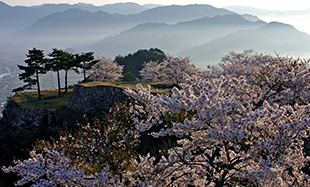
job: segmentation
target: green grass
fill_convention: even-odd
[[[62,89],[62,96],[58,97],[58,90],[46,90],[41,92],[42,98],[41,100],[38,100],[38,96],[37,92],[25,92],[19,93],[13,96],[12,100],[24,108],[42,109],[46,109],[60,113],[69,115],[73,112],[65,107],[72,93],[73,89],[68,89],[68,93],[64,94]],[[148,85],[160,84],[159,83],[147,82],[101,82],[96,81],[92,82],[82,83],[80,85],[87,87],[102,86],[109,86],[123,88],[128,87],[134,90],[136,89],[136,84],[141,83],[145,87]],[[157,90],[153,89],[151,93],[160,94],[167,94],[171,93],[171,89],[161,89]]]
[[[13,96],[12,99],[14,102],[20,105],[24,108],[45,109],[47,109],[53,111],[62,111],[66,106],[67,102],[68,102],[71,95],[73,89],[68,89],[68,93],[64,94],[63,92],[62,95],[63,96],[58,97],[58,90],[49,90],[43,91],[41,92],[42,98],[41,100],[38,100],[38,96],[37,92],[27,92],[19,93]]]

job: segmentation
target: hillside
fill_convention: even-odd
[[[122,32],[118,35],[108,37],[89,47],[89,49],[99,54],[107,56],[115,56],[119,54],[125,54],[140,48],[150,48],[154,46],[172,54],[177,54],[179,52],[198,45],[201,45],[215,38],[220,38],[238,30],[258,28],[266,24],[265,22],[259,21],[252,22],[244,18],[240,15],[234,14],[219,16],[211,17],[204,17],[202,18],[170,25],[162,23],[149,23],[141,24],[131,29]]]
[[[17,30],[25,27],[28,26],[33,23],[36,19],[40,18],[40,16],[42,16],[35,12],[33,8],[15,7],[10,6],[1,1],[0,2],[0,26],[1,24],[0,31],[0,36],[6,34],[8,34]]]
[[[133,15],[129,15],[129,19],[131,20],[135,20],[141,23],[150,22],[164,23],[173,24],[183,21],[188,21],[201,18],[204,17],[213,17],[218,15],[222,15],[235,14],[234,12],[224,9],[214,7],[210,5],[200,4],[195,4],[193,5],[186,5],[182,6],[178,5],[162,6],[147,10],[138,14]]]
[[[195,47],[191,49],[178,53],[181,55],[191,56],[193,60],[202,66],[206,62],[206,58],[211,63],[215,64],[219,62],[219,57],[224,55],[231,51],[241,52],[245,49],[253,49],[260,52],[273,54],[277,53],[284,56],[288,55],[306,58],[310,56],[309,47],[310,49],[310,35],[300,32],[290,25],[276,22],[273,22],[266,25],[256,29],[245,30],[243,31],[238,31],[234,33],[221,38],[215,39],[203,45]]]
[[[6,41],[14,38],[15,41],[18,40],[18,47],[26,46],[31,43],[33,45],[37,45],[41,46],[45,48],[59,45],[67,47],[84,44],[91,43],[114,33],[124,28],[132,26],[127,24],[124,19],[125,16],[117,14],[110,14],[105,12],[99,11],[95,13],[92,13],[86,10],[74,9],[70,9],[64,12],[52,14],[46,17],[41,18],[31,25],[23,30],[14,33],[2,39]]]

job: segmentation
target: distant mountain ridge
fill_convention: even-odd
[[[122,15],[118,14],[111,14],[100,11],[93,13],[89,11],[77,9],[70,9],[63,12],[57,12],[39,19],[33,24],[28,27],[5,38],[5,40],[9,40],[10,38],[19,39],[19,44],[30,43],[44,47],[48,47],[58,45],[65,47],[71,47],[75,45],[80,45],[94,43],[110,35],[118,34],[122,31],[132,28],[139,24],[148,23],[175,23],[187,21],[204,17],[211,17],[219,15],[235,14],[232,12],[224,9],[220,9],[207,5],[188,5],[184,6],[172,5],[171,6],[159,7],[141,12],[137,14]]]
[[[136,3],[128,2],[124,3],[106,4],[101,6],[97,6],[90,4],[82,3],[72,4],[74,5],[66,4],[44,4],[40,6],[36,6],[37,9],[44,12],[54,13],[57,12],[63,12],[69,9],[77,9],[86,10],[92,12],[103,11],[111,14],[115,14],[115,13],[127,15],[130,14],[136,14],[144,11],[149,9],[145,7]]]
[[[123,3],[109,4],[101,6],[95,6],[91,4],[86,4],[80,3],[71,5],[69,4],[45,4],[38,6],[27,7],[25,6],[10,6],[4,2],[0,1],[0,36],[6,34],[22,29],[34,23],[36,20],[54,13],[66,11],[70,9],[75,9],[86,10],[92,12],[103,11],[111,14],[115,14],[115,13],[127,15],[128,14],[136,14],[147,10],[147,8],[136,3]]]
[[[258,16],[261,20],[263,20],[267,22],[274,22],[272,21],[282,22],[293,25],[294,27],[303,32],[308,32],[306,33],[310,34],[310,29],[309,25],[310,19],[310,8],[305,5],[303,10],[275,10],[261,9],[252,7],[242,6],[232,6],[224,7],[224,8],[235,12],[239,14],[250,14]]]
[[[205,17],[198,19],[170,25],[162,23],[149,23],[141,24],[131,29],[124,31],[118,35],[108,37],[89,47],[89,49],[94,51],[98,54],[104,55],[113,54],[111,55],[125,54],[136,49],[143,48],[157,47],[174,54],[194,46],[201,45],[215,38],[219,38],[242,29],[248,29],[259,28],[267,23],[260,21],[253,22],[248,20],[237,14],[231,14],[229,15],[210,17]]]
[[[0,49],[4,52],[11,50],[24,50],[34,47],[45,49],[58,48],[72,48],[77,51],[95,51],[97,55],[102,55],[113,58],[117,55],[125,55],[139,49],[159,48],[173,55],[190,56],[198,63],[219,61],[220,56],[234,50],[242,50],[252,48],[264,52],[278,51],[287,54],[297,55],[300,48],[300,54],[307,55],[308,42],[310,36],[297,30],[289,25],[278,23],[267,23],[260,20],[257,16],[250,14],[241,15],[228,10],[207,5],[187,5],[183,6],[177,5],[166,6],[148,5],[156,8],[149,9],[134,3],[119,3],[105,6],[120,11],[126,7],[132,11],[135,9],[138,13],[132,14],[109,13],[101,10],[92,12],[101,8],[90,4],[81,3],[73,5],[65,4],[50,4],[32,7],[11,7],[2,2],[0,6],[0,10],[12,12],[16,11],[20,14],[9,18],[13,20],[29,12],[29,17],[24,18],[29,20],[38,15],[40,11],[51,12],[58,10],[66,10],[52,13],[38,19],[32,24],[11,34],[0,37]],[[8,18],[0,18],[0,23]],[[71,8],[73,7],[84,7],[82,8]],[[302,45],[298,45],[299,41]]]
[[[180,22],[181,21],[190,21],[194,19],[198,19],[204,17],[213,17],[219,15],[235,14],[236,13],[225,9],[217,8],[214,7],[210,5],[197,4],[193,4],[191,5],[183,5],[185,6],[177,5],[172,5],[153,8],[140,13],[139,14],[131,15],[130,19],[135,20],[146,22],[150,22],[169,23],[171,24]]]
[[[195,47],[184,51],[179,53],[181,55],[190,56],[198,65],[203,66],[207,58],[209,62],[214,64],[219,62],[219,57],[224,55],[231,51],[241,52],[245,49],[253,49],[260,52],[265,53],[269,53],[272,55],[279,54],[282,56],[288,55],[298,57],[310,57],[310,51],[309,53],[310,43],[310,35],[300,32],[290,25],[277,22],[271,22],[259,28],[255,29],[246,30],[240,31],[233,33],[221,38],[214,39],[206,44]]]

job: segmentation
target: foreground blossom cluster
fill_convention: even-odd
[[[122,186],[267,186],[310,186],[310,179],[303,169],[310,160],[304,152],[304,138],[308,137],[310,122],[310,90],[309,83],[310,69],[306,60],[294,60],[288,57],[273,57],[246,51],[240,54],[232,53],[222,59],[222,69],[190,77],[179,88],[172,88],[172,95],[157,95],[151,94],[151,89],[138,84],[136,91],[126,89],[126,93],[137,101],[130,108],[131,123],[135,125],[135,137],[139,138],[137,131],[148,134],[156,138],[167,137],[177,137],[177,146],[169,148],[167,155],[157,159],[149,154],[132,158],[128,167],[117,173],[111,173],[108,163],[100,172],[88,174],[72,165],[72,161],[66,155],[51,149],[44,149],[45,154],[38,154],[33,150],[30,159],[23,161],[16,161],[16,166],[2,168],[6,172],[16,172],[24,178],[16,183],[19,185],[32,181],[41,186],[64,185],[74,185],[78,183],[87,186]],[[182,116],[178,114],[182,114],[183,118],[175,118],[170,116]]]
[[[116,186],[120,184],[117,177],[108,172],[108,167],[104,168],[101,173],[94,175],[86,175],[84,170],[80,170],[73,166],[71,164],[70,160],[57,151],[51,151],[47,149],[44,149],[44,154],[38,154],[34,151],[30,151],[30,156],[32,157],[27,160],[23,161],[15,161],[16,166],[12,167],[4,168],[4,172],[15,172],[20,174],[23,178],[16,183],[16,185],[23,185],[30,182],[35,182],[34,186],[40,187],[45,186],[76,186],[80,185],[89,186]]]

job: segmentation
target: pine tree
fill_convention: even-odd
[[[58,95],[61,96],[61,92],[60,75],[60,71],[65,69],[65,65],[64,65],[68,60],[69,62],[69,58],[66,52],[61,49],[54,48],[52,52],[47,55],[53,58],[49,59],[49,63],[48,66],[49,70],[51,70],[57,73],[58,89]]]
[[[93,57],[94,53],[95,52],[90,52],[86,53],[82,53],[81,55],[78,55],[76,56],[77,60],[80,64],[80,66],[79,66],[82,70],[83,71],[84,81],[86,80],[86,74],[87,70],[90,70],[94,64],[95,65],[98,61],[99,63],[99,60],[95,60],[94,55]]]
[[[143,63],[151,61],[158,62],[156,61],[161,62],[168,58],[167,57],[165,53],[161,50],[157,48],[150,48],[149,50],[143,49],[141,49],[136,52],[132,54],[127,54],[129,55],[122,57],[124,56],[119,55],[115,57],[115,61],[119,64],[124,66],[124,73],[126,73],[131,72],[135,77],[140,78],[139,71],[143,69]]]
[[[39,49],[34,48],[30,50],[28,50],[27,58],[24,62],[28,65],[27,66],[19,65],[18,66],[20,70],[24,71],[25,72],[19,74],[19,79],[26,83],[28,83],[27,84],[21,87],[17,88],[12,91],[16,92],[18,91],[22,91],[25,89],[30,88],[35,85],[37,86],[38,96],[39,101],[41,98],[40,86],[39,75],[41,74],[45,74],[47,71],[46,66],[47,60],[44,56],[43,50],[39,50]]]
[[[77,54],[73,55],[72,53],[65,52],[65,54],[67,57],[67,61],[64,61],[63,64],[65,72],[65,93],[67,93],[68,87],[68,72],[69,70],[73,70],[77,73],[79,73],[78,69],[80,62],[78,60],[77,56],[78,56]]]

